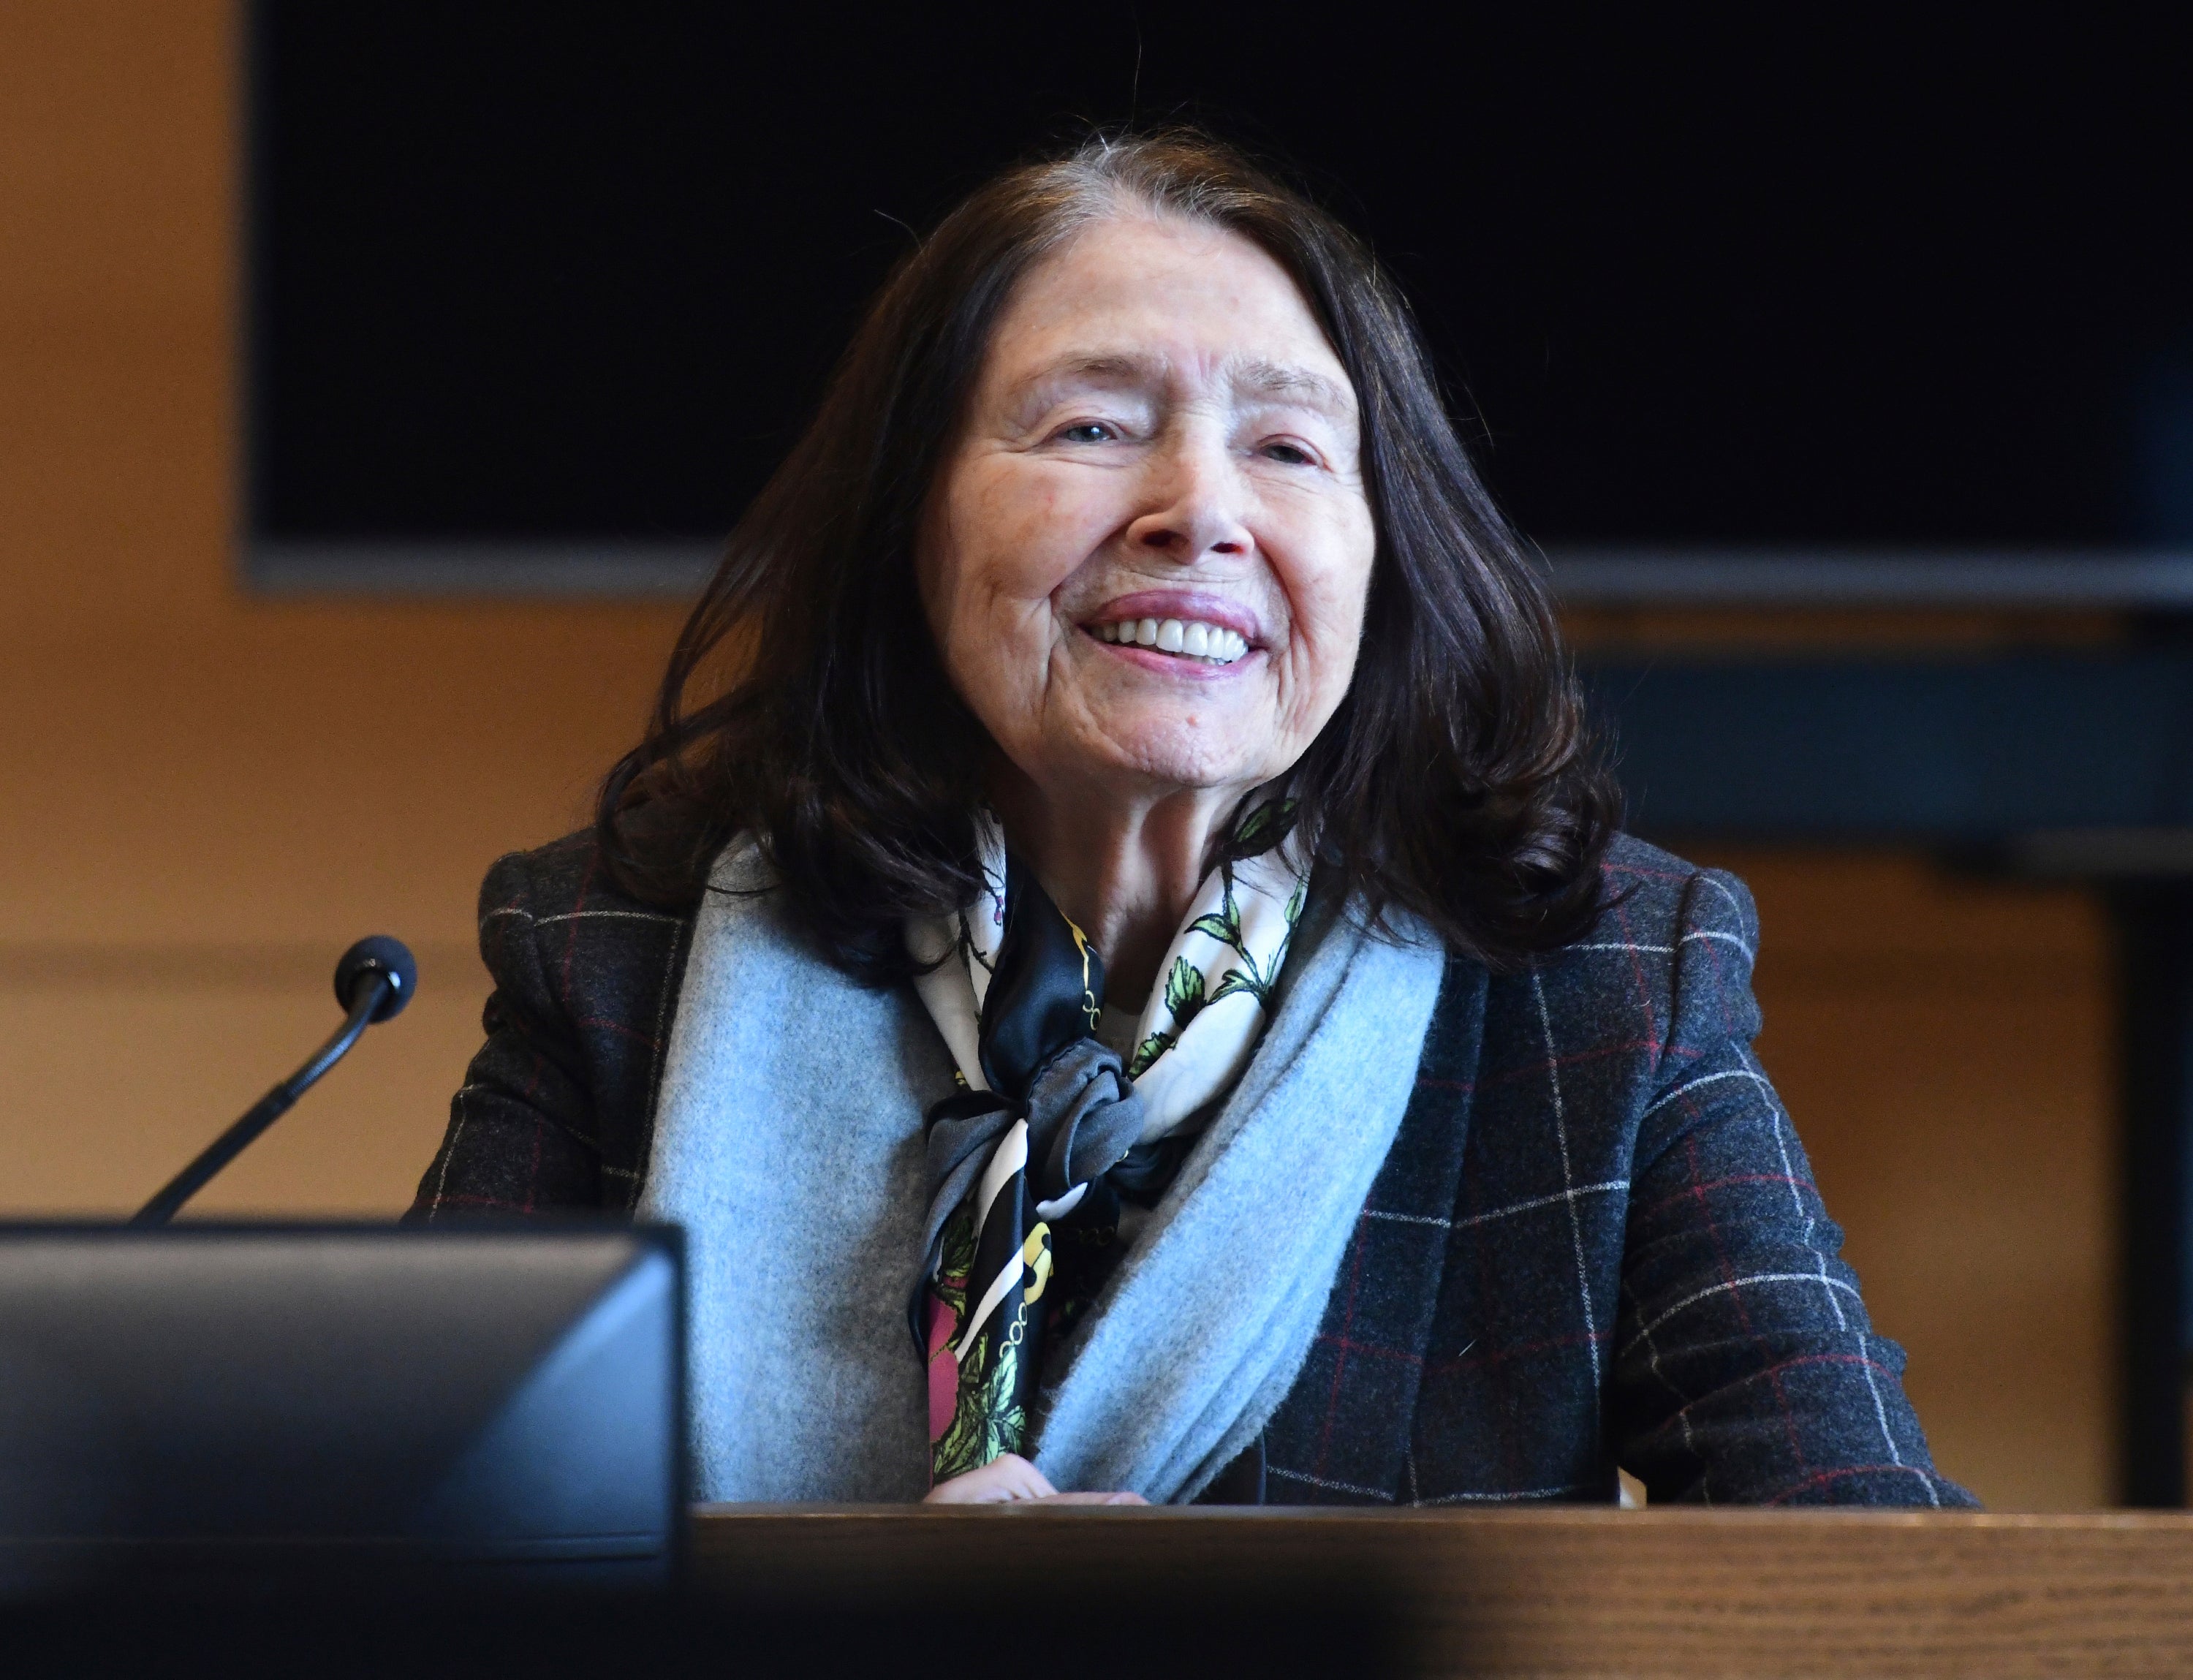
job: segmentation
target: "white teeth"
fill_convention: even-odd
[[[1145,618],[1108,622],[1092,627],[1091,633],[1107,643],[1150,647],[1166,653],[1227,665],[1244,657],[1250,648],[1245,638],[1233,630],[1200,622],[1171,619]]]

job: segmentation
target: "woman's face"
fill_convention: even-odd
[[[1348,376],[1292,281],[1274,261],[1242,237],[1182,219],[1130,212],[1092,224],[1029,272],[1004,310],[929,515],[918,564],[925,610],[953,682],[1007,757],[1046,793],[1087,788],[1154,797],[1191,788],[1236,795],[1286,771],[1340,704],[1356,659],[1376,538],[1361,471],[1357,402]]]

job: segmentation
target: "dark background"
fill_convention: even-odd
[[[991,169],[1094,122],[1197,118],[1280,159],[1372,240],[1414,298],[1497,492],[1529,534],[1550,544],[2146,547],[2193,543],[2193,266],[2183,233],[2193,133],[2179,57],[2158,34],[2107,33],[2068,10],[1916,28],[1918,14],[1776,12],[1771,23],[1477,13],[1142,6],[905,11],[671,4],[347,5],[260,0],[253,20],[251,506],[266,539],[707,540],[728,528],[798,429],[865,298],[910,238]]]

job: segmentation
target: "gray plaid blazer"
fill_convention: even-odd
[[[1623,838],[1609,856],[1610,907],[1591,935],[1518,973],[1497,977],[1460,955],[1448,960],[1411,1106],[1360,1215],[1310,1359],[1264,1436],[1267,1496],[1284,1504],[1611,1501],[1618,1465],[1644,1482],[1653,1501],[1966,1505],[1972,1497],[1938,1475],[1900,1381],[1902,1350],[1875,1333],[1795,1132],[1750,1046],[1761,1023],[1749,984],[1757,920],[1742,883]],[[498,861],[482,889],[480,944],[495,984],[477,1054],[410,1217],[420,1222],[467,1214],[632,1209],[646,1167],[658,1087],[693,920],[626,899],[605,885],[589,834]]]

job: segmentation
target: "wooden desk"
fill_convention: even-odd
[[[1526,1510],[1389,1511],[981,1508],[701,1507],[693,1523],[690,1581],[696,1597],[722,1606],[914,1608],[957,1626],[974,1613],[970,1583],[999,1603],[1083,1604],[1096,1616],[1174,1609],[1211,1618],[1332,1605],[1337,1639],[1371,1638],[1345,1671],[1471,1675],[2007,1677],[2193,1674],[2193,1514],[2035,1516],[1850,1511]],[[1305,1648],[1301,1672],[1343,1671]]]

